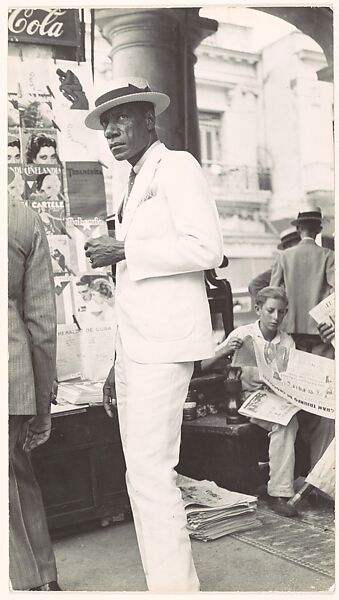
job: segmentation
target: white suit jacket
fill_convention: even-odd
[[[221,263],[223,255],[222,239],[217,210],[199,164],[191,154],[183,151],[170,151],[162,144],[157,144],[148,155],[137,176],[125,208],[122,223],[116,222],[116,238],[125,241],[125,251],[126,259],[117,264],[116,310],[119,332],[126,352],[134,361],[142,363],[181,362],[199,360],[213,355],[211,319],[204,281],[204,270],[217,267]]]

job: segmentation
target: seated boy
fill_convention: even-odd
[[[202,361],[202,370],[210,369],[222,356],[232,357],[232,364],[242,367],[242,389],[245,394],[256,390],[265,385],[260,379],[252,339],[257,336],[265,339],[273,344],[282,346],[288,349],[294,347],[294,341],[290,335],[281,331],[280,326],[287,310],[288,301],[283,288],[268,286],[258,292],[255,304],[255,310],[259,318],[253,323],[241,326],[232,331],[224,342],[219,345],[213,358]],[[286,426],[258,419],[249,419],[254,423],[267,430],[270,439],[269,444],[269,479],[267,487],[270,508],[279,514],[289,517],[298,516],[295,507],[287,505],[288,499],[294,495],[294,488],[295,440],[298,428],[297,416],[295,414]],[[237,351],[241,348],[243,348],[237,359]]]

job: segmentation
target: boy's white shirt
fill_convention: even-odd
[[[215,353],[219,352],[223,348],[235,337],[242,339],[248,336],[255,337],[259,337],[265,339],[260,328],[259,323],[260,319],[248,324],[240,326],[233,330],[225,340],[215,348]],[[270,343],[277,344],[281,343],[287,348],[295,348],[295,344],[292,336],[278,329],[276,336],[272,339]]]

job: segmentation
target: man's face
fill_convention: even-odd
[[[88,284],[84,284],[84,285],[79,286],[78,290],[80,294],[82,299],[85,301],[89,301],[91,298],[91,291]]]
[[[10,146],[12,145],[8,145],[8,162],[11,163],[16,163],[20,162],[20,150],[18,146],[16,145]]]
[[[260,326],[263,333],[268,332],[272,334],[277,332],[285,315],[287,311],[284,301],[280,299],[268,298],[265,303],[261,306],[256,306],[255,309],[258,316],[259,316]]]
[[[119,161],[128,160],[133,166],[138,161],[149,142],[150,138],[150,132],[153,127],[150,127],[149,115],[139,103],[134,102],[115,107],[105,112],[101,117],[101,123],[110,149],[115,159]]]

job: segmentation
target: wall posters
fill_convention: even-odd
[[[66,169],[66,175],[70,212],[70,216],[81,216],[86,219],[95,217],[102,218],[106,216],[106,201],[104,180],[101,165],[96,162],[67,162]]]
[[[109,267],[93,270],[84,252],[84,244],[88,238],[108,234],[105,219],[107,215],[105,186],[101,165],[98,160],[97,134],[83,126],[88,109],[92,85],[91,65],[45,58],[26,60],[15,59],[11,57],[9,61],[8,88],[8,198],[15,197],[29,206],[40,215],[47,234],[54,277],[58,327],[57,372],[59,381],[80,377],[97,381],[105,379],[113,361],[115,328],[114,287]]]

